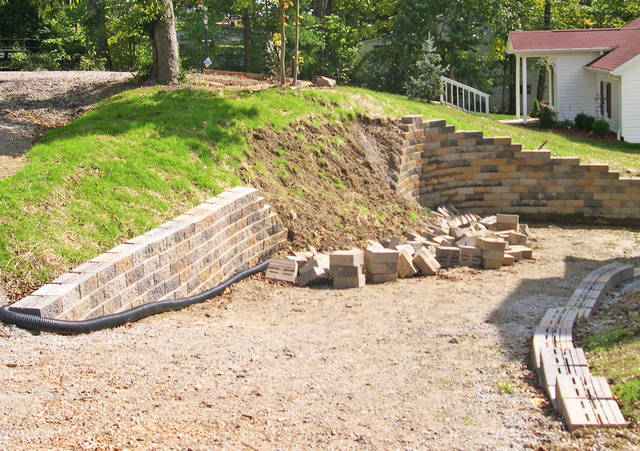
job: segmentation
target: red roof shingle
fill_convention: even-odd
[[[607,52],[586,66],[611,71],[619,67],[636,56],[640,54],[640,17],[623,28],[617,29],[557,30],[510,32],[510,40],[514,51],[575,50],[602,50]]]

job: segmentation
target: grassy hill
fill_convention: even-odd
[[[228,187],[241,183],[265,181],[281,187],[272,192],[304,199],[312,190],[294,186],[286,173],[294,175],[305,163],[305,152],[313,151],[320,167],[323,152],[336,155],[343,151],[349,128],[361,113],[399,117],[406,114],[422,114],[427,118],[443,118],[460,129],[484,130],[487,136],[510,135],[530,149],[548,141],[546,147],[558,155],[578,155],[584,158],[610,162],[615,167],[638,171],[640,146],[587,141],[552,132],[512,127],[445,107],[409,101],[403,97],[353,88],[330,90],[268,89],[254,93],[183,88],[179,89],[144,88],[124,92],[105,101],[69,125],[48,132],[42,141],[28,152],[28,163],[19,173],[0,181],[0,282],[15,299],[75,265],[155,226]],[[418,212],[391,202],[379,211],[344,195],[356,189],[337,173],[326,184],[312,191],[329,192],[324,201],[346,198],[351,207],[333,222],[341,223],[352,212],[359,215],[376,217],[379,224],[401,213],[398,223],[415,218]],[[280,133],[290,133],[289,142],[298,137],[306,146],[271,147],[271,154],[254,158],[260,143],[251,142],[252,131],[269,130],[276,142]],[[318,169],[297,180],[322,179],[323,172]],[[305,124],[306,132],[297,132],[301,124]],[[272,176],[282,170],[285,176]]]

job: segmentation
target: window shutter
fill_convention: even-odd
[[[612,116],[612,107],[611,94],[612,92],[611,83],[607,83],[606,90],[606,100],[607,116],[610,120]]]
[[[600,115],[603,116],[604,116],[604,97],[605,96],[604,89],[604,82],[602,81],[600,81]]]

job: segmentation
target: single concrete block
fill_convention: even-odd
[[[362,251],[358,249],[354,248],[350,250],[333,251],[330,255],[330,267],[337,266],[353,266],[362,265],[364,262],[364,255]]]
[[[304,270],[302,269],[300,270],[298,275],[297,282],[299,286],[306,286],[326,282],[330,279],[329,272],[328,268],[323,268],[319,266],[314,266],[310,267],[305,264]]]
[[[390,273],[384,274],[377,274],[366,272],[366,283],[376,284],[389,282],[393,282],[397,280],[397,272]]]
[[[366,283],[365,275],[363,274],[356,277],[349,277],[345,278],[339,277],[333,279],[333,287],[336,289],[340,289],[357,288],[364,287]]]
[[[330,268],[330,277],[334,278],[354,278],[358,277],[363,274],[362,266],[340,266],[332,265]]]
[[[409,254],[406,250],[402,250],[399,252],[398,269],[398,278],[405,278],[410,277],[418,273],[418,269],[414,264],[412,254]]]
[[[424,248],[417,252],[413,258],[413,262],[415,266],[419,269],[421,273],[428,276],[433,275],[440,269],[440,265],[437,261],[433,255]]]
[[[367,249],[365,252],[365,267],[368,271],[369,265],[376,264],[393,264],[397,265],[398,257],[398,251],[393,249]]]
[[[276,258],[270,260],[265,276],[266,278],[295,283],[296,281],[298,270],[298,264],[295,260],[291,260],[286,258]]]

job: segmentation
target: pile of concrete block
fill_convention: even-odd
[[[365,266],[366,282],[372,284],[397,281],[398,276],[399,251],[392,249],[388,249],[374,244],[366,249],[365,254]]]
[[[333,281],[334,288],[354,288],[369,284],[385,283],[417,275],[430,276],[435,274],[442,268],[449,268],[462,265],[474,268],[497,269],[506,265],[512,265],[523,259],[531,259],[533,251],[527,244],[530,234],[528,227],[520,223],[517,215],[496,215],[482,218],[473,214],[462,214],[450,205],[436,209],[431,225],[422,230],[409,233],[405,236],[394,236],[382,242],[370,241],[364,251],[359,249],[343,250],[327,253],[318,253],[313,247],[307,252],[297,252],[285,258],[271,260],[266,277],[294,283],[303,286]]]
[[[363,251],[355,248],[350,250],[333,251],[330,255],[330,277],[332,278],[334,288],[340,289],[351,288],[359,288],[364,286],[366,282],[365,275],[363,271],[364,257]]]

